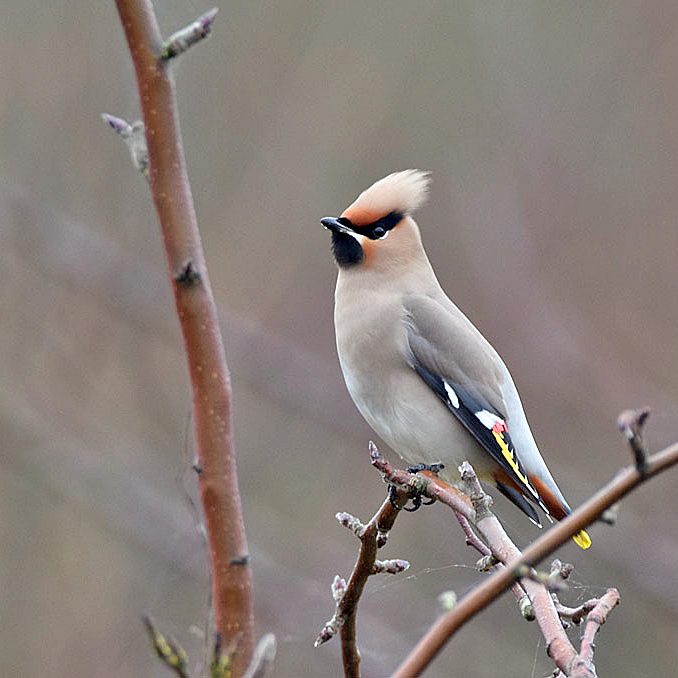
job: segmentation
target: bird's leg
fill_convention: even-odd
[[[419,509],[423,505],[430,505],[434,503],[436,499],[431,499],[427,501],[423,501],[421,492],[414,489],[408,495],[412,502],[412,508],[402,507],[409,512],[413,512]],[[436,475],[444,468],[444,464],[440,463],[432,464],[421,464],[411,466],[406,469],[408,473],[415,474],[421,471],[427,471]],[[392,485],[389,491],[389,497],[392,503],[395,507],[395,487]]]

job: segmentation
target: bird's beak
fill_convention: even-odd
[[[337,233],[352,233],[351,229],[345,225],[340,222],[337,217],[325,217],[320,220],[322,226],[331,231]]]

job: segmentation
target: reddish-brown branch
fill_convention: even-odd
[[[193,394],[193,415],[196,445],[200,468],[199,483],[211,561],[212,586],[216,628],[226,643],[239,636],[233,675],[242,675],[249,662],[253,645],[253,623],[251,574],[238,485],[233,441],[230,380],[214,301],[210,285],[184,158],[170,62],[161,58],[163,42],[151,2],[147,0],[115,0],[134,64],[146,132],[150,167],[149,181],[162,231],[176,307],[184,339]]]
[[[339,603],[338,612],[343,621],[340,631],[342,654],[345,670],[345,675],[350,677],[359,676],[360,653],[357,646],[356,623],[358,604],[368,577],[372,574],[378,548],[377,541],[377,532],[388,533],[392,527],[399,512],[387,498],[382,505],[379,511],[367,525],[360,537],[361,544],[359,554],[355,565],[347,584],[346,592]]]
[[[636,466],[624,468],[616,477],[563,521],[555,525],[527,548],[521,556],[511,562],[511,567],[495,572],[458,603],[453,610],[438,619],[393,674],[393,678],[403,678],[420,675],[457,630],[476,614],[484,609],[516,581],[520,565],[535,566],[582,529],[594,522],[606,509],[648,479],[678,463],[678,443],[648,457],[646,467],[640,471]],[[560,641],[560,636],[554,636],[549,646],[549,654],[559,666],[571,655],[568,647]],[[569,673],[570,666],[566,666],[564,672]]]
[[[395,485],[417,491],[432,499],[436,499],[473,523],[476,519],[475,511],[468,496],[449,484],[441,480],[436,476],[426,471],[415,474],[396,468],[384,457],[380,453],[375,444],[370,441],[369,446],[370,456],[372,465],[385,476],[387,480]]]
[[[612,588],[599,600],[592,600],[577,608],[563,607],[547,587],[569,576],[572,567],[555,560],[549,574],[535,573],[532,567],[586,526],[595,521],[602,512],[648,478],[678,463],[678,444],[647,458],[644,467],[622,469],[610,483],[568,518],[550,530],[521,554],[490,509],[491,499],[484,492],[472,468],[466,463],[460,468],[467,495],[425,471],[415,475],[395,468],[379,452],[374,443],[369,443],[372,465],[398,488],[401,499],[413,491],[435,498],[453,509],[467,538],[467,542],[486,558],[495,559],[494,574],[437,621],[392,676],[399,677],[420,675],[455,631],[508,588],[513,587],[523,614],[527,619],[536,618],[546,642],[548,653],[562,674],[579,678],[594,678],[593,637],[611,609],[619,602],[619,593]],[[377,547],[381,546],[379,535],[388,532],[398,512],[388,499],[366,527],[348,514],[338,514],[337,519],[361,539],[360,553],[348,584],[337,577],[333,590],[338,601],[337,611],[318,637],[316,646],[328,640],[341,629],[345,676],[359,676],[359,656],[356,639],[355,619],[358,603],[368,576],[373,573]],[[564,631],[563,620],[568,619],[577,624],[588,612],[587,624],[580,652],[575,650]],[[392,517],[382,529],[375,524],[382,512]],[[474,532],[471,522],[475,523],[484,541]]]
[[[509,538],[498,520],[490,510],[491,499],[483,490],[472,468],[465,462],[461,468],[465,494],[432,475],[414,476],[394,468],[379,452],[375,446],[370,445],[372,464],[384,474],[389,481],[397,484],[415,488],[430,497],[435,497],[452,508],[466,536],[467,544],[474,548],[486,558],[493,557],[495,564],[492,569],[497,572],[513,569],[505,567],[520,559],[521,553]],[[544,585],[525,577],[518,583],[512,574],[511,587],[516,598],[520,601],[521,613],[527,619],[536,619],[540,627],[550,654],[558,666],[567,667],[577,654],[568,639],[550,594]],[[485,540],[480,539],[471,526],[472,520]],[[524,600],[524,593],[529,597],[530,605]]]
[[[337,577],[333,589],[337,603],[335,614],[325,625],[315,642],[316,647],[333,637],[339,631],[341,640],[344,673],[347,678],[358,678],[360,674],[360,655],[357,644],[356,631],[356,621],[358,604],[368,578],[375,573],[376,556],[378,549],[385,544],[388,533],[392,528],[400,510],[388,496],[378,511],[365,526],[348,514],[337,514],[337,518],[342,524],[355,533],[361,542],[358,556],[347,584]],[[399,507],[407,501],[406,493],[400,492],[396,501]],[[403,561],[397,561],[405,566],[395,569],[401,572],[408,564]]]
[[[429,472],[422,472],[416,475],[396,468],[384,457],[380,453],[374,443],[370,442],[370,453],[372,465],[383,474],[392,483],[398,486],[409,487],[420,491],[428,497],[439,501],[452,509],[466,537],[466,543],[477,550],[484,557],[492,556],[492,552],[473,530],[471,523],[477,519],[470,497],[460,491]],[[525,591],[516,581],[511,587],[515,597],[520,602],[523,598]],[[523,608],[527,619],[532,618],[527,608]],[[495,570],[503,567],[502,563],[496,563]]]

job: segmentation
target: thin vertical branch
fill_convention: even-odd
[[[361,542],[359,553],[348,582],[337,575],[331,588],[336,601],[336,609],[332,618],[326,623],[315,641],[316,647],[326,642],[339,633],[341,638],[343,667],[345,678],[360,678],[360,654],[357,643],[356,625],[358,604],[368,579],[372,575],[382,573],[396,574],[407,569],[409,565],[408,561],[398,560],[380,561],[376,559],[378,549],[385,545],[389,534],[400,511],[400,507],[407,502],[407,493],[397,489],[396,498],[387,497],[380,508],[367,524],[363,525],[358,519],[347,513],[341,512],[336,516],[340,523],[355,534]]]
[[[359,536],[361,543],[357,561],[347,585],[346,591],[338,605],[338,610],[342,620],[340,631],[342,643],[342,656],[346,676],[356,677],[360,675],[360,654],[358,650],[356,631],[357,603],[360,598],[368,577],[373,573],[378,547],[378,534],[390,531],[399,512],[397,508],[387,499]]]
[[[199,484],[210,554],[213,598],[216,628],[227,644],[239,637],[234,663],[233,676],[242,675],[250,660],[253,644],[252,587],[248,551],[238,487],[232,425],[231,386],[215,304],[209,280],[184,158],[171,67],[150,0],[115,0],[134,64],[146,133],[149,162],[148,178],[161,228],[177,311],[183,335],[192,389],[196,447],[199,463]]]

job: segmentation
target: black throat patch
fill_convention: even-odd
[[[359,264],[363,260],[364,256],[362,248],[356,239],[352,236],[346,233],[338,232],[332,232],[332,252],[337,264],[341,267],[348,267]]]

